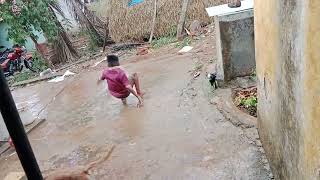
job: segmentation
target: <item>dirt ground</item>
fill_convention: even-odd
[[[204,73],[194,80],[191,72],[202,62],[205,63],[214,59],[213,40],[209,39],[196,43],[193,50],[183,55],[178,55],[176,48],[165,48],[144,56],[133,56],[123,61],[125,67],[131,72],[139,72],[143,89],[146,93],[145,98],[145,107],[140,109],[136,108],[136,98],[129,96],[129,107],[124,107],[120,101],[108,95],[105,84],[97,85],[96,81],[100,75],[103,65],[94,68],[88,67],[77,74],[60,83],[50,83],[44,82],[23,88],[16,89],[13,93],[16,101],[24,101],[33,100],[26,110],[47,119],[44,123],[29,134],[30,141],[41,168],[43,171],[52,169],[70,167],[87,164],[99,158],[112,144],[116,146],[111,158],[94,169],[92,173],[96,179],[137,179],[157,179],[161,180],[178,179],[202,179],[218,180],[227,179],[262,180],[269,179],[270,172],[263,162],[263,155],[257,146],[251,143],[249,139],[257,137],[256,128],[246,129],[235,126],[219,111],[215,105],[210,104],[210,99],[214,96]],[[10,172],[23,171],[15,154],[11,154],[12,150],[0,158],[0,179],[2,179]]]

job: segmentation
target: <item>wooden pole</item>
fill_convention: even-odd
[[[179,21],[177,28],[177,39],[180,39],[182,37],[182,33],[184,28],[186,13],[188,8],[189,0],[183,0],[182,8]]]
[[[149,41],[149,43],[151,43],[153,39],[155,27],[157,14],[157,0],[154,0],[154,9],[153,13],[154,11],[152,25]]]
[[[103,45],[103,52],[105,52],[106,48],[106,44],[108,36],[108,27],[105,23],[105,35]]]

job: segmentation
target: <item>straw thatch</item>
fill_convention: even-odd
[[[133,7],[128,7],[128,0],[106,0],[110,6],[105,12],[109,18],[109,24],[110,34],[113,40],[117,42],[123,41],[134,40],[142,40],[149,37],[151,29],[153,9],[153,0],[145,0],[144,2]],[[155,33],[155,37],[165,36],[175,32],[181,10],[183,0],[158,0],[158,7],[157,9],[158,13],[156,23]],[[205,10],[205,7],[221,4],[228,0],[190,0],[190,4],[188,8],[186,19],[186,26],[188,27],[193,20],[198,20],[204,24],[208,24],[210,20]]]

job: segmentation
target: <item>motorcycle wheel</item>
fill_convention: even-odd
[[[8,68],[8,72],[10,76],[13,75],[14,75],[14,64],[12,63],[10,63]]]
[[[34,70],[33,66],[32,68],[32,59],[28,59],[30,60],[24,60],[24,64],[26,68],[33,72],[36,72],[36,70]]]

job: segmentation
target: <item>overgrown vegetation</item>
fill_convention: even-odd
[[[236,90],[235,89],[234,98],[234,102],[237,107],[242,110],[248,113],[253,116],[257,117],[257,107],[258,103],[257,94],[257,88],[255,87],[252,88]]]
[[[98,37],[93,34],[92,32],[88,31],[86,33],[89,38],[88,50],[91,52],[96,52],[98,49],[98,47],[100,43],[99,41],[100,41]]]
[[[24,71],[20,73],[15,75],[14,77],[13,75],[13,82],[19,82],[27,80],[34,78],[37,74],[34,73],[30,71]]]
[[[48,65],[46,63],[37,52],[34,52],[33,55],[33,61],[32,65],[33,69],[37,71],[37,72],[41,72],[47,69],[48,69]]]
[[[190,46],[192,42],[189,36],[186,37],[181,41],[176,44],[177,49],[178,48],[182,48],[186,46]]]
[[[241,99],[241,100],[239,105],[241,106],[245,106],[243,107],[249,108],[253,107],[256,108],[257,106],[257,97],[253,96],[254,97],[250,97],[246,99]]]
[[[152,41],[151,46],[154,48],[159,48],[172,43],[176,42],[176,37],[172,36],[168,36],[164,37],[161,37]]]

